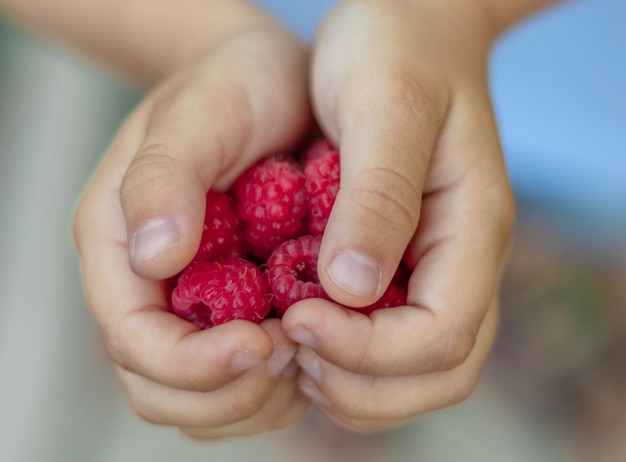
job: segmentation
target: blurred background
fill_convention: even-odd
[[[493,98],[507,160],[519,207],[516,241],[503,286],[501,331],[476,393],[463,404],[424,417],[390,434],[360,437],[344,432],[314,412],[295,430],[254,438],[207,444],[190,443],[175,430],[143,423],[129,411],[85,302],[70,233],[72,210],[85,183],[126,115],[141,95],[84,61],[34,38],[0,18],[0,462],[242,461],[457,461],[565,461],[624,462],[626,456],[626,174],[626,4],[621,0],[597,0],[593,2],[572,2],[546,11],[522,23],[501,39],[492,55],[491,72]],[[258,1],[290,23],[305,40],[312,38],[315,21],[333,1],[320,2],[304,15],[284,11],[284,1]]]

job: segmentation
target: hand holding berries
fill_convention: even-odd
[[[131,114],[117,136],[88,187],[76,213],[75,233],[88,300],[133,410],[147,422],[176,426],[194,438],[211,439],[247,435],[292,425],[303,416],[310,402],[298,391],[294,367],[289,367],[297,347],[284,333],[278,319],[267,319],[258,324],[246,321],[264,316],[268,308],[264,278],[254,265],[239,265],[245,243],[239,233],[233,198],[223,193],[262,153],[287,151],[303,137],[310,121],[305,80],[307,53],[287,31],[261,15],[258,25],[221,38],[210,50],[154,88]],[[168,284],[163,281],[181,272],[193,258],[197,278],[212,279],[219,273],[219,289],[230,284],[225,309],[222,297],[209,317],[194,314],[194,298],[202,299],[207,293],[189,291],[180,294],[188,303],[184,313],[204,327],[222,322],[224,313],[233,313],[231,300],[241,307],[236,320],[203,330],[172,313]],[[259,300],[258,313],[247,313],[250,300]],[[243,286],[233,285],[223,277],[247,281]],[[218,272],[209,262],[219,257],[222,261]]]
[[[490,103],[485,69],[491,40],[487,16],[477,12],[475,2],[425,0],[406,2],[366,0],[340,2],[319,31],[309,71],[307,51],[283,29],[263,21],[250,31],[221,38],[204,58],[189,64],[153,90],[126,122],[92,181],[78,210],[75,229],[88,299],[135,412],[149,421],[177,425],[194,437],[211,438],[248,434],[292,424],[303,415],[310,399],[339,424],[358,431],[383,430],[468,397],[477,381],[496,330],[498,287],[514,217],[512,199]],[[315,109],[317,123],[341,153],[341,188],[332,187],[333,164],[309,169],[329,174],[324,180],[307,182],[323,193],[313,201],[298,200],[265,208],[265,198],[281,197],[277,185],[254,197],[245,215],[239,216],[244,234],[235,241],[257,249],[230,247],[221,264],[241,258],[265,265],[268,287],[276,284],[282,319],[265,318],[260,325],[239,319],[215,325],[223,311],[195,315],[195,308],[205,295],[191,283],[182,292],[182,312],[192,320],[204,319],[201,329],[173,314],[165,280],[181,272],[201,248],[222,248],[222,243],[201,243],[208,190],[227,192],[247,168],[269,153],[290,153],[312,125],[309,101]],[[407,294],[392,290],[390,305],[406,294],[405,306],[375,310],[367,316],[347,307],[370,307],[397,279]],[[270,244],[281,252],[274,260],[262,241],[268,234],[268,216],[289,216],[278,232],[286,242]],[[244,283],[230,287],[229,297],[239,299],[264,286],[255,276],[253,283],[244,277]],[[321,288],[323,297],[294,300],[293,287]],[[301,176],[295,173],[285,189],[302,183]],[[289,363],[297,349],[298,378]],[[397,270],[403,260],[411,270],[410,277]],[[314,211],[327,209],[336,191],[329,217]],[[200,270],[210,272],[211,263],[196,262]],[[317,250],[317,273],[308,263]],[[243,314],[244,319],[258,319],[257,312]],[[305,280],[294,284],[293,273]],[[207,280],[206,274],[190,277]]]
[[[339,154],[329,141],[323,139],[314,142],[303,154],[296,153],[291,157],[273,156],[260,161],[245,172],[235,183],[232,193],[234,205],[228,195],[211,190],[207,193],[205,223],[200,247],[190,264],[173,280],[172,307],[176,314],[203,329],[237,319],[245,319],[259,324],[270,312],[270,304],[274,308],[271,314],[281,318],[292,304],[307,298],[329,298],[320,283],[317,267],[321,238],[339,189],[340,175]],[[406,277],[401,281],[396,277],[379,301],[358,310],[368,315],[377,308],[403,306],[406,302],[406,285],[408,281]],[[408,269],[402,264],[397,271],[408,274]],[[298,165],[296,158],[304,158],[304,168]],[[230,256],[245,257],[235,259]]]
[[[376,310],[367,317],[326,300],[308,299],[291,306],[281,320],[286,334],[301,345],[295,358],[303,371],[299,378],[300,389],[332,419],[350,429],[361,431],[385,430],[407,422],[421,414],[454,404],[468,397],[476,385],[495,334],[498,311],[498,287],[510,239],[515,209],[490,103],[486,69],[491,43],[489,18],[476,2],[424,0],[405,2],[366,0],[341,2],[326,19],[316,39],[311,72],[311,98],[319,126],[341,152],[341,185],[323,235],[318,258],[318,277],[329,297],[345,306],[366,306],[382,295],[402,260],[410,269],[406,306]]]

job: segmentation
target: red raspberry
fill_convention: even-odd
[[[321,236],[304,235],[296,239],[288,240],[275,249],[267,261],[267,274],[270,291],[273,296],[272,302],[277,314],[280,318],[292,304],[307,298],[319,298],[330,299],[322,287],[317,272],[317,263],[321,241]],[[391,283],[381,298],[371,305],[360,308],[350,308],[368,315],[376,309],[404,306],[407,301],[407,293],[406,288],[410,270],[402,263],[394,275]]]
[[[369,315],[369,314],[378,309],[396,307],[406,305],[407,301],[407,293],[406,288],[393,281],[392,281],[380,299],[371,305],[361,308],[355,308],[355,310]]]
[[[306,180],[305,184],[308,194],[308,201],[309,213],[307,225],[308,231],[311,235],[322,235],[326,226],[327,222],[338,192],[340,184],[340,162],[339,153],[328,145],[323,152],[320,147],[316,156],[306,164],[304,172]]]
[[[202,261],[212,261],[218,258],[238,257],[243,255],[243,247],[240,232],[239,218],[236,213],[232,199],[227,194],[219,192],[213,190],[209,190],[206,196],[206,209],[201,240],[198,250],[192,261],[192,264]]]
[[[243,230],[245,242],[250,252],[257,258],[264,259],[268,257],[274,248],[286,240],[302,234],[305,226],[304,222],[307,214],[307,197],[304,174],[293,159],[277,156],[273,156],[257,163],[242,175],[235,183],[235,193],[237,200],[237,211],[243,223]]]
[[[335,151],[336,149],[328,139],[324,138],[320,138],[311,142],[304,152],[302,159],[303,164],[305,165],[314,160],[328,151]]]
[[[407,301],[407,286],[411,271],[404,262],[401,262],[393,277],[391,282],[387,289],[381,297],[381,298],[371,305],[361,308],[357,308],[355,309],[365,314],[369,314],[375,310],[383,308],[388,308],[406,305]]]
[[[321,240],[319,236],[304,235],[296,239],[285,241],[275,249],[267,261],[267,273],[270,290],[273,295],[272,302],[278,316],[281,317],[292,304],[298,301],[309,298],[328,298],[321,285],[317,273],[317,263]]]
[[[212,262],[201,262],[184,270],[179,279],[177,287],[173,290],[171,299],[174,312],[182,318],[194,323],[199,328],[204,329],[236,319],[243,319],[258,323],[267,315],[271,307],[270,297],[266,280],[263,273],[256,265],[241,258],[229,258]]]

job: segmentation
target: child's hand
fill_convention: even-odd
[[[205,194],[209,188],[224,189],[247,167],[262,155],[287,149],[303,138],[310,120],[306,84],[307,52],[279,27],[262,26],[234,36],[209,51],[206,58],[183,70],[155,89],[126,121],[84,195],[75,217],[75,240],[79,250],[88,300],[136,414],[151,422],[179,426],[189,435],[203,439],[248,434],[292,424],[300,418],[309,404],[297,390],[294,367],[283,371],[296,351],[296,345],[283,334],[278,320],[267,320],[260,326],[241,320],[203,331],[167,312],[166,285],[158,280],[173,276],[191,260],[199,244],[202,229]]]
[[[475,385],[493,339],[497,317],[497,290],[514,218],[514,206],[489,100],[486,67],[490,38],[486,18],[472,2],[427,0],[417,1],[360,0],[343,2],[332,14],[321,31],[314,53],[312,73],[312,99],[320,125],[341,150],[341,188],[325,232],[317,270],[325,289],[339,303],[363,307],[382,295],[407,247],[405,258],[413,269],[408,296],[409,307],[376,311],[370,318],[319,300],[305,300],[291,307],[282,322],[287,335],[305,346],[296,357],[307,374],[302,374],[299,386],[333,418],[352,430],[376,430],[391,427],[424,412],[450,405],[467,397]]]

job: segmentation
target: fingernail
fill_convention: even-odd
[[[168,218],[155,218],[143,224],[135,234],[132,245],[132,259],[134,264],[136,264],[154,257],[160,254],[170,248],[180,240],[180,231],[176,223],[172,220]]]
[[[268,366],[267,370],[269,375],[273,377],[279,376],[294,356],[296,352],[297,348],[296,346],[277,346],[268,361]]]
[[[331,403],[322,393],[315,382],[306,374],[301,374],[299,381],[299,387],[302,392],[313,402],[320,407],[330,407]]]
[[[231,363],[233,368],[237,372],[243,372],[262,363],[265,359],[257,355],[247,352],[239,352],[234,355]]]
[[[308,347],[312,349],[316,349],[318,344],[316,338],[311,331],[305,328],[301,327],[297,327],[289,332],[289,337],[294,341],[304,346]]]
[[[304,350],[299,353],[296,357],[296,360],[300,366],[315,382],[320,383],[322,379],[322,372],[321,365],[319,359],[313,352]]]
[[[330,277],[336,284],[347,292],[357,296],[366,297],[371,297],[377,294],[381,279],[382,270],[380,265],[372,258],[359,252],[348,250],[343,250],[336,254],[328,267],[327,271]]]

